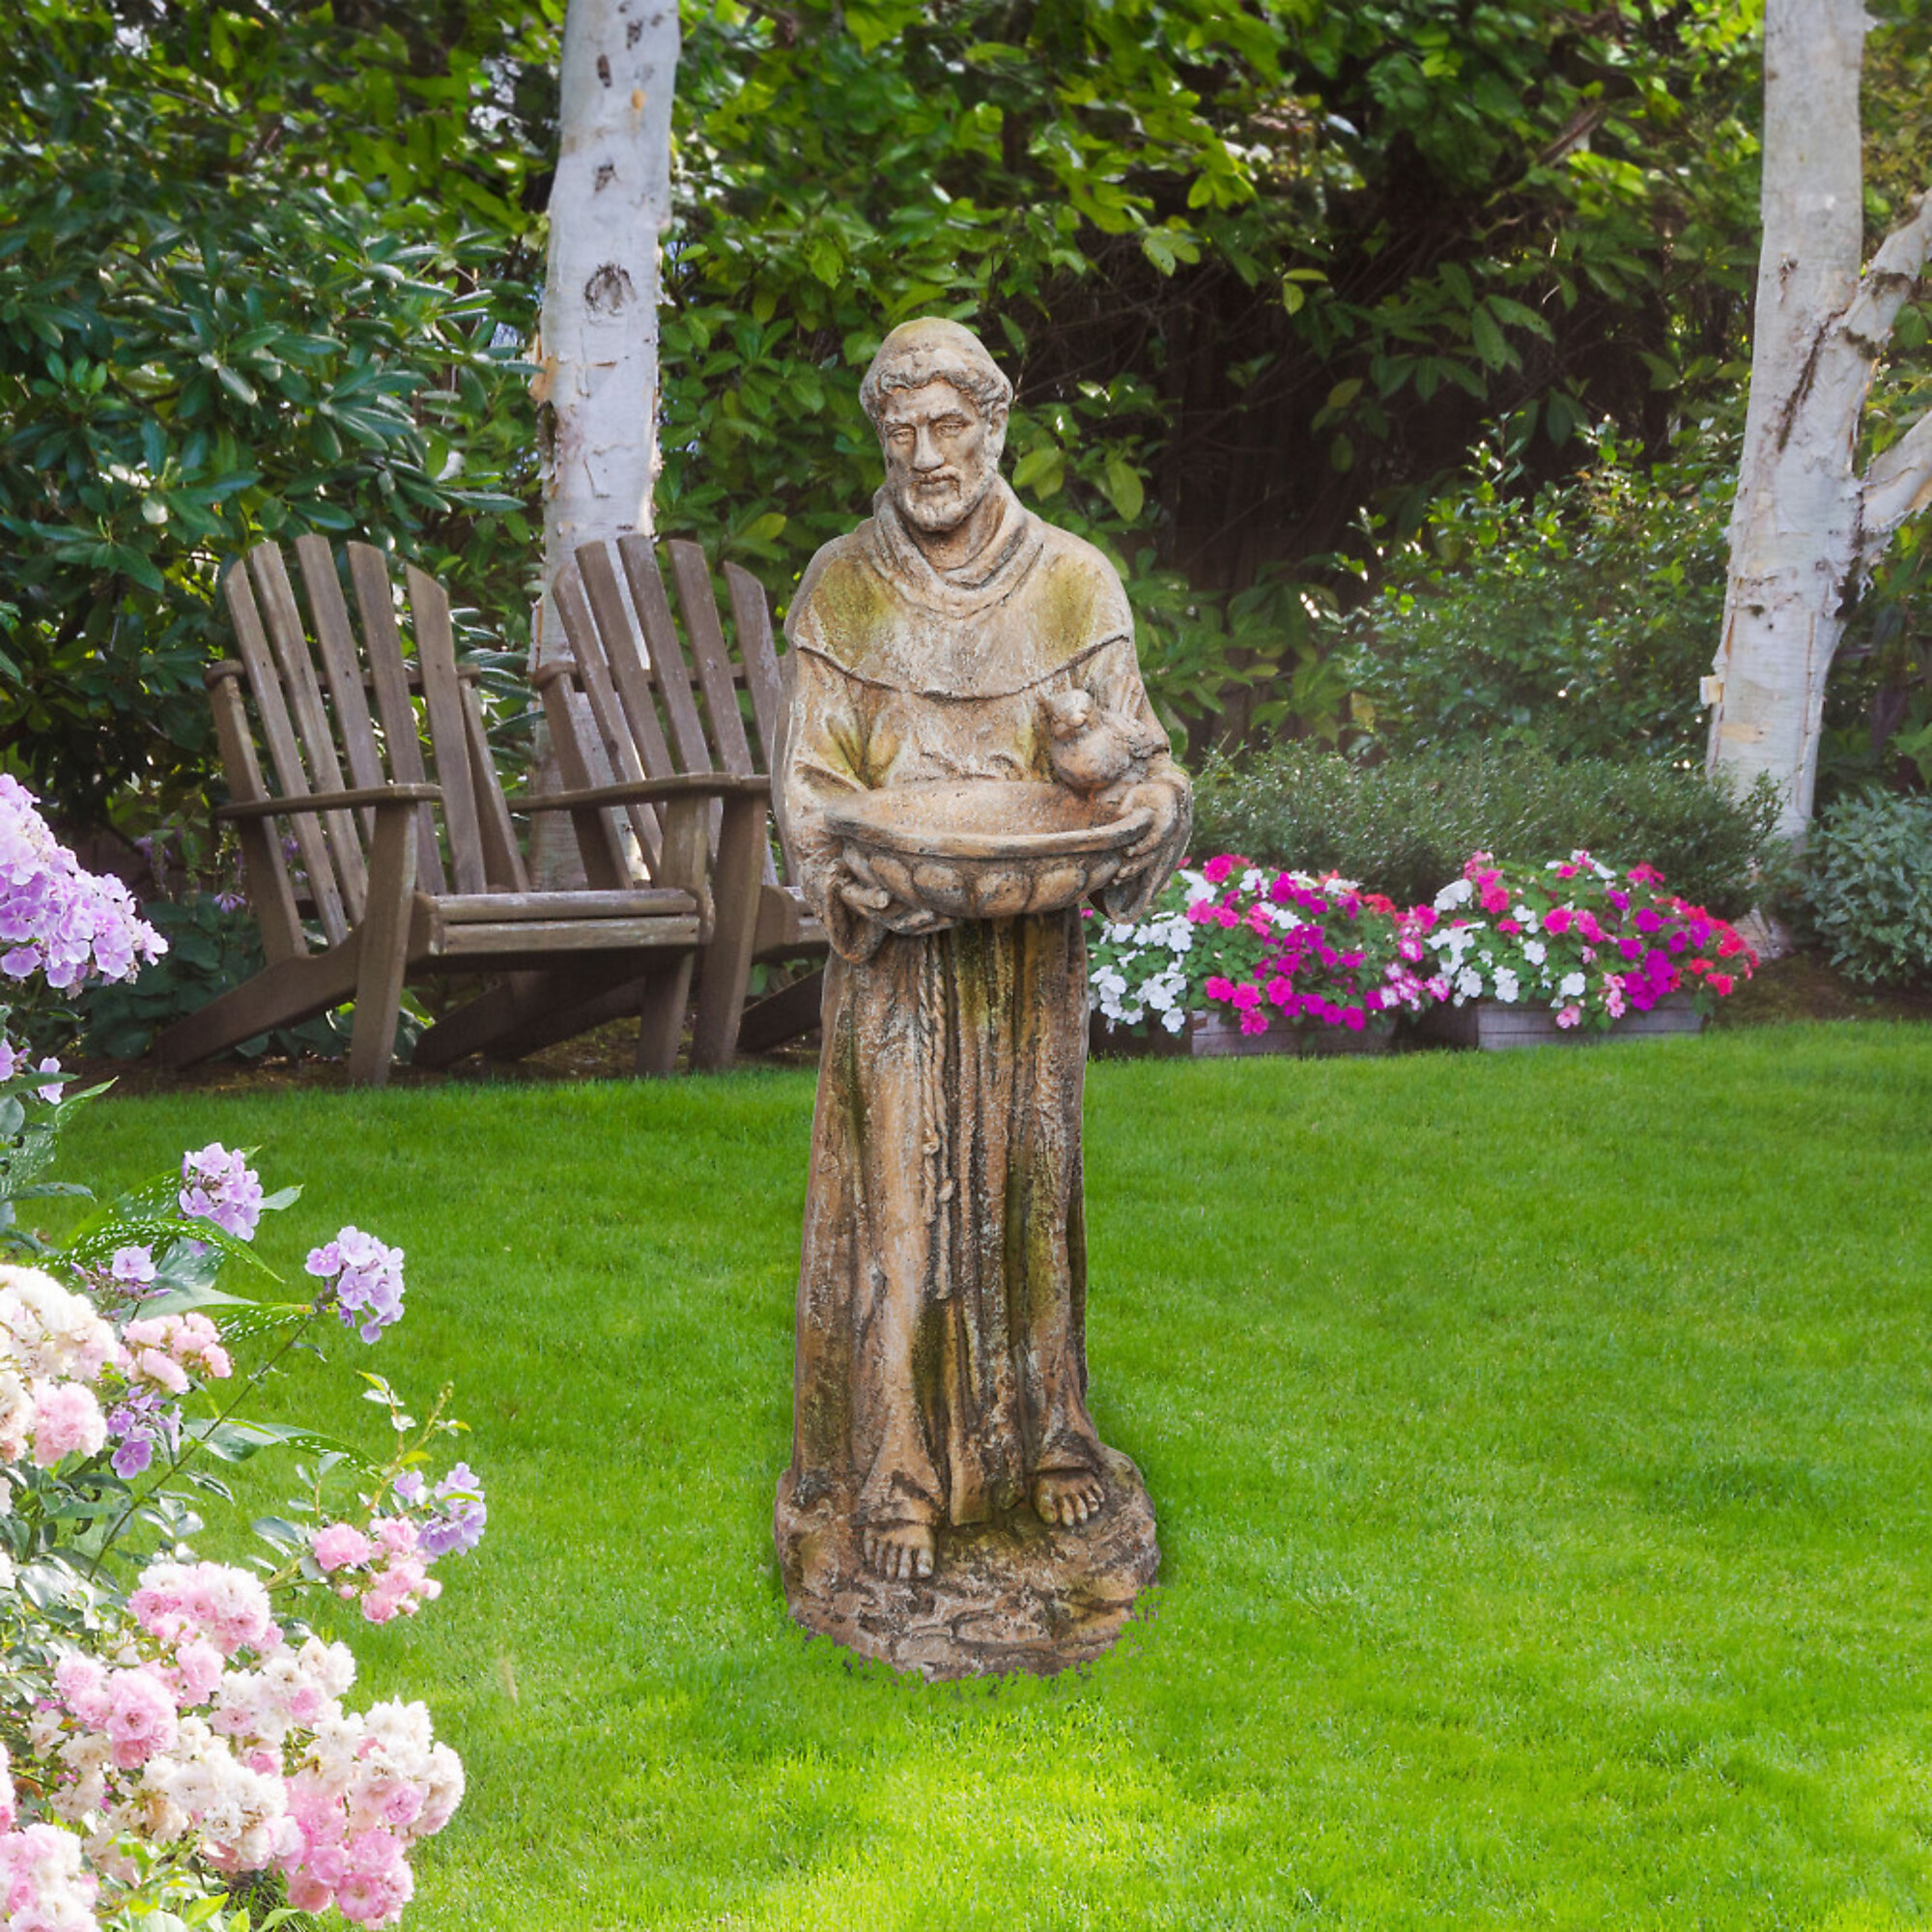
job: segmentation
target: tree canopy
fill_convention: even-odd
[[[802,1],[685,6],[672,233],[667,243],[659,526],[759,570],[781,600],[816,545],[862,511],[879,462],[855,398],[864,358],[894,322],[937,310],[978,327],[1019,384],[1009,445],[1021,492],[1113,553],[1129,579],[1156,699],[1201,739],[1227,728],[1337,735],[1350,691],[1317,620],[1350,580],[1334,560],[1373,510],[1385,546],[1420,527],[1435,482],[1500,417],[1531,492],[1587,459],[1577,430],[1607,419],[1624,446],[1655,456],[1734,384],[1753,261],[1756,52],[1751,10],[1714,0],[1380,0],[1342,9],[1312,0],[1116,0]],[[535,561],[535,454],[544,426],[522,361],[536,315],[562,0],[347,0],[283,9],[260,0],[23,0],[0,33],[0,524],[16,565],[0,591],[1,755],[84,812],[121,782],[185,796],[206,770],[199,668],[227,648],[212,594],[220,561],[262,531],[355,528],[449,570],[502,639],[517,642]]]

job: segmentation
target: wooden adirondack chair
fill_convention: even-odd
[[[406,573],[415,654],[406,655],[385,557],[367,543],[348,546],[349,571],[361,628],[360,650],[327,541],[312,534],[295,545],[313,632],[311,645],[280,548],[263,543],[228,571],[224,588],[242,654],[207,673],[231,802],[216,814],[237,826],[268,963],[258,976],[164,1032],[157,1045],[164,1064],[185,1065],[272,1027],[293,1024],[354,998],[351,1079],[381,1084],[387,1074],[404,983],[452,974],[496,974],[497,982],[430,1029],[416,1044],[416,1064],[439,1066],[478,1049],[514,1058],[622,1011],[640,1012],[639,1071],[669,1072],[674,1061],[695,961],[713,935],[716,918],[707,814],[730,830],[720,850],[748,848],[763,826],[765,790],[724,776],[606,788],[594,802],[569,793],[507,799],[495,771],[473,685],[457,665],[448,595],[415,567]],[[591,881],[588,891],[531,892],[511,809],[571,811]],[[614,875],[607,863],[612,810],[646,800],[661,817],[660,862],[647,882]],[[726,868],[715,881],[733,904],[756,888],[756,872],[733,879]],[[270,792],[257,749],[256,729],[276,783]]]
[[[566,691],[582,691],[609,770],[618,781],[668,782],[680,776],[729,775],[769,788],[770,758],[780,731],[781,679],[766,594],[754,576],[730,563],[724,569],[737,652],[727,642],[704,555],[696,543],[673,539],[665,545],[684,624],[681,639],[650,539],[627,535],[611,549],[601,541],[580,547],[553,588],[571,654],[536,673],[558,744],[568,741]],[[780,869],[783,860],[762,818],[755,828],[713,809],[706,815],[711,860],[720,880],[718,913],[693,1034],[693,1065],[722,1065],[736,1047],[756,1051],[817,1025],[827,940],[822,925]],[[811,971],[754,1005],[744,1005],[753,962],[810,962]],[[628,808],[636,841],[649,867],[662,836],[660,809],[639,799]],[[723,883],[725,871],[755,883],[742,899],[727,903]],[[565,766],[565,783],[585,786],[592,774]]]

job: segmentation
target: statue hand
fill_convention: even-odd
[[[1122,816],[1145,809],[1152,813],[1149,828],[1127,848],[1126,859],[1118,877],[1128,878],[1148,869],[1163,849],[1178,825],[1181,811],[1181,797],[1174,786],[1158,781],[1148,781],[1133,786],[1121,802]]]
[[[883,887],[867,884],[850,875],[839,878],[837,890],[845,904],[899,934],[912,935],[929,931],[949,923],[927,909],[896,898]]]

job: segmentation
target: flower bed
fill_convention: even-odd
[[[1558,1030],[1609,1030],[1628,1015],[1652,1013],[1663,1002],[1680,996],[1703,1016],[1754,971],[1755,955],[1726,922],[1665,892],[1662,873],[1640,865],[1621,877],[1584,851],[1534,867],[1504,866],[1479,851],[1435,900],[1435,923],[1424,938],[1456,1008],[1477,1000],[1548,1009]]]
[[[1243,1036],[1386,1033],[1399,1013],[1420,1011],[1449,991],[1439,975],[1428,974],[1424,937],[1436,917],[1429,908],[1405,910],[1348,880],[1261,868],[1238,855],[1218,855],[1197,869],[1181,868],[1142,922],[1130,924],[1097,920],[1090,932],[1090,1005],[1110,1034],[1180,1036],[1196,1012],[1230,1023]]]
[[[258,1284],[276,1280],[251,1248],[262,1214],[292,1207],[298,1188],[266,1195],[244,1152],[213,1144],[184,1153],[178,1170],[99,1211],[61,1246],[18,1223],[16,1204],[83,1187],[47,1181],[65,1115],[83,1101],[50,1059],[34,1065],[11,1032],[24,1009],[76,990],[89,976],[125,980],[162,948],[116,884],[87,876],[55,842],[22,788],[0,777],[0,967],[25,997],[0,1013],[0,1247],[20,1259],[0,1265],[0,1921],[27,1932],[157,1932],[189,1924],[248,1932],[250,1912],[231,1901],[230,1881],[270,1872],[295,1908],[377,1926],[394,1923],[413,1890],[410,1852],[447,1822],[463,1794],[463,1769],[418,1701],[345,1706],[355,1665],[347,1646],[314,1636],[293,1614],[304,1594],[339,1598],[375,1625],[414,1614],[440,1593],[432,1565],[476,1545],[487,1519],[480,1484],[461,1461],[432,1483],[426,1465],[456,1424],[440,1402],[418,1421],[379,1375],[363,1377],[391,1425],[380,1459],[302,1428],[244,1420],[247,1398],[338,1320],[371,1344],[403,1313],[403,1253],[349,1226],[307,1257],[312,1284],[300,1298],[252,1300],[214,1286],[225,1264],[239,1261]],[[198,1559],[189,1542],[209,1508],[233,1500],[214,1469],[274,1445],[298,1452],[300,1500],[253,1525],[267,1548],[253,1571]]]

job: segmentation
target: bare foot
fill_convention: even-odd
[[[1100,1510],[1104,1494],[1099,1476],[1088,1471],[1069,1470],[1037,1473],[1034,1486],[1034,1502],[1037,1514],[1047,1523],[1069,1527],[1084,1523]]]
[[[875,1573],[888,1579],[909,1581],[933,1575],[935,1545],[932,1529],[923,1523],[910,1522],[865,1529],[862,1533],[862,1548],[865,1561]]]

